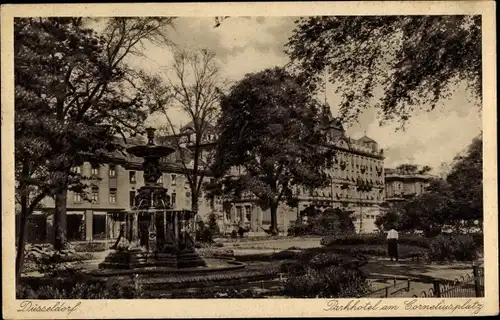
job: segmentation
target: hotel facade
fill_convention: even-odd
[[[327,187],[322,189],[310,190],[298,187],[295,191],[298,201],[297,207],[290,207],[283,203],[279,206],[277,214],[278,229],[285,233],[290,226],[298,219],[305,219],[306,209],[312,207],[319,211],[323,211],[329,208],[339,208],[350,211],[355,220],[354,224],[357,232],[368,233],[376,231],[375,219],[381,212],[381,204],[385,201],[384,186],[384,155],[383,150],[379,149],[378,143],[365,135],[359,139],[352,139],[347,136],[340,120],[332,116],[330,108],[327,104],[323,109],[323,128],[327,133],[329,146],[335,150],[335,163],[329,171],[330,180]],[[244,221],[253,233],[262,233],[270,227],[271,219],[270,209],[264,210],[257,204],[256,198],[249,193],[237,199],[233,198],[224,200],[224,223],[231,225],[238,221]],[[231,173],[237,175],[238,168]]]

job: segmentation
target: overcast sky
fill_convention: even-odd
[[[428,165],[437,170],[443,162],[450,162],[456,154],[464,149],[480,131],[482,126],[481,116],[476,107],[467,100],[467,91],[461,87],[457,87],[453,96],[448,100],[442,102],[441,106],[431,113],[421,112],[414,115],[404,132],[396,131],[398,123],[388,124],[380,128],[376,110],[370,109],[361,115],[357,124],[346,126],[347,134],[354,138],[362,137],[365,131],[367,135],[377,141],[385,151],[385,167],[393,167],[402,163],[411,163],[421,165]],[[220,62],[223,76],[232,81],[240,80],[246,73],[257,72],[270,67],[282,66],[288,61],[283,51],[283,47],[294,28],[294,18],[280,17],[253,17],[251,18],[231,18],[224,21],[218,28],[214,28],[214,18],[180,18],[175,21],[175,28],[170,31],[169,38],[180,47],[207,49],[215,52]],[[172,62],[172,53],[167,49],[147,44],[144,54],[146,58],[134,58],[130,63],[154,73]],[[331,89],[326,96],[334,114],[337,115],[339,99]],[[155,126],[161,125],[163,120],[157,117],[153,117],[148,121]],[[174,113],[179,124],[188,121],[179,113]]]

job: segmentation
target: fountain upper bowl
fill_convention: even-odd
[[[127,147],[127,151],[135,156],[140,157],[152,157],[150,156],[157,157],[164,157],[169,155],[176,151],[175,150],[175,149],[171,147],[165,146],[156,146],[147,145],[143,146],[136,146],[128,148]]]

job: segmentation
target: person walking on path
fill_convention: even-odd
[[[392,262],[395,258],[395,260],[398,261],[398,232],[394,229],[392,228],[388,233],[387,237],[388,245],[388,254]]]

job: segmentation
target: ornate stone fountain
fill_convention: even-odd
[[[126,214],[125,226],[121,231],[119,238],[113,247],[115,251],[111,252],[99,266],[99,268],[110,269],[128,269],[153,266],[178,268],[189,267],[206,266],[205,261],[198,256],[195,250],[193,237],[191,233],[194,228],[194,213],[185,210],[177,211],[172,209],[170,205],[170,197],[167,193],[167,189],[157,182],[161,175],[160,159],[167,156],[175,151],[172,147],[158,146],[154,143],[154,128],[147,128],[148,144],[143,146],[136,146],[126,149],[129,153],[144,159],[143,168],[145,185],[139,189],[134,201],[134,209]]]

